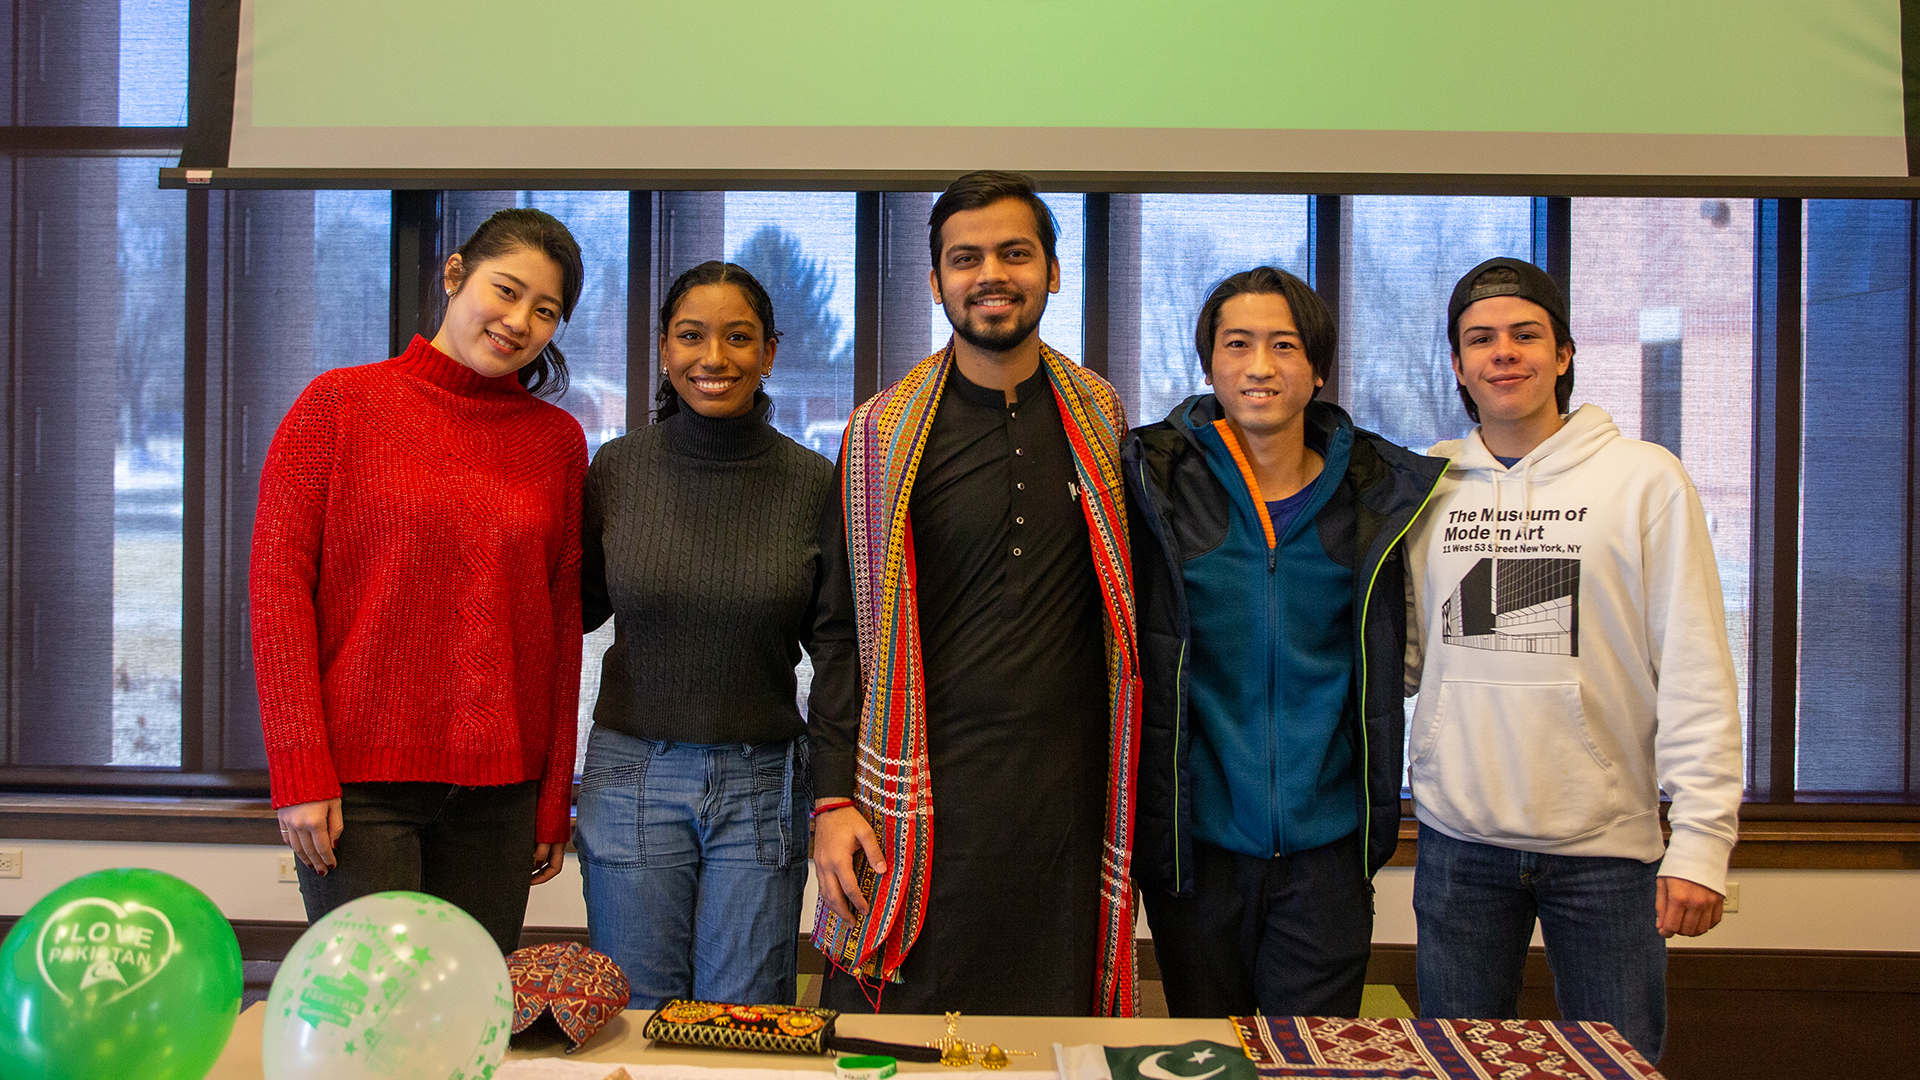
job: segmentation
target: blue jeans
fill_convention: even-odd
[[[639,739],[596,725],[589,738],[578,801],[578,846],[592,947],[609,955],[629,977],[632,1007],[649,1008],[676,997],[735,1003],[792,1004],[796,996],[796,942],[807,868],[810,777],[805,738],[757,745],[690,745]]]
[[[1539,918],[1562,1019],[1610,1022],[1649,1062],[1659,1062],[1666,1029],[1666,944],[1657,929],[1657,864],[1628,859],[1540,854],[1453,839],[1422,824],[1413,897],[1418,929],[1416,961],[1421,1014],[1428,1018],[1515,1018],[1534,918]]]

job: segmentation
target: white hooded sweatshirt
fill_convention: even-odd
[[[1742,792],[1742,731],[1718,574],[1699,497],[1679,460],[1659,445],[1624,438],[1606,413],[1589,403],[1511,469],[1501,465],[1475,431],[1429,451],[1452,462],[1407,541],[1414,609],[1409,628],[1407,688],[1420,694],[1410,733],[1411,783],[1419,821],[1457,839],[1541,853],[1663,860],[1659,875],[1683,878],[1723,893]],[[1658,811],[1661,789],[1670,796],[1671,842],[1663,847]]]

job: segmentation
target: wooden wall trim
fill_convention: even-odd
[[[1888,820],[1849,821],[1829,820],[1798,821],[1771,818],[1741,821],[1740,839],[1733,852],[1730,865],[1734,868],[1821,869],[1920,869],[1920,821]],[[1402,819],[1398,845],[1387,866],[1414,866],[1417,859],[1419,823],[1411,817]]]
[[[1668,986],[1670,990],[1853,992],[1920,994],[1920,952],[1735,949],[1683,947],[1668,949]],[[1414,944],[1374,944],[1366,982],[1410,987],[1415,983]],[[1554,985],[1543,947],[1530,948],[1523,986],[1530,988],[1549,988]]]
[[[103,796],[0,795],[0,835],[12,839],[276,845],[280,843],[276,814],[267,799],[217,799]]]
[[[276,845],[280,842],[275,814],[267,799],[15,794],[0,794],[0,838],[65,841],[120,841]],[[1788,820],[1771,817],[1741,822],[1741,839],[1732,856],[1733,868],[1920,870],[1920,820]],[[1409,816],[1401,821],[1399,845],[1388,866],[1414,866],[1417,855],[1418,822]]]

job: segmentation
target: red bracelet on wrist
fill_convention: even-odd
[[[823,813],[854,806],[855,802],[852,798],[830,800],[818,804],[811,810],[811,816],[816,817]]]

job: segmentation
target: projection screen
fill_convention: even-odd
[[[241,0],[228,166],[236,169],[425,170],[949,171],[997,166],[1049,173],[1244,174],[1300,173],[1907,177],[1900,0],[1379,0],[974,0],[968,4],[904,0],[409,0]]]

